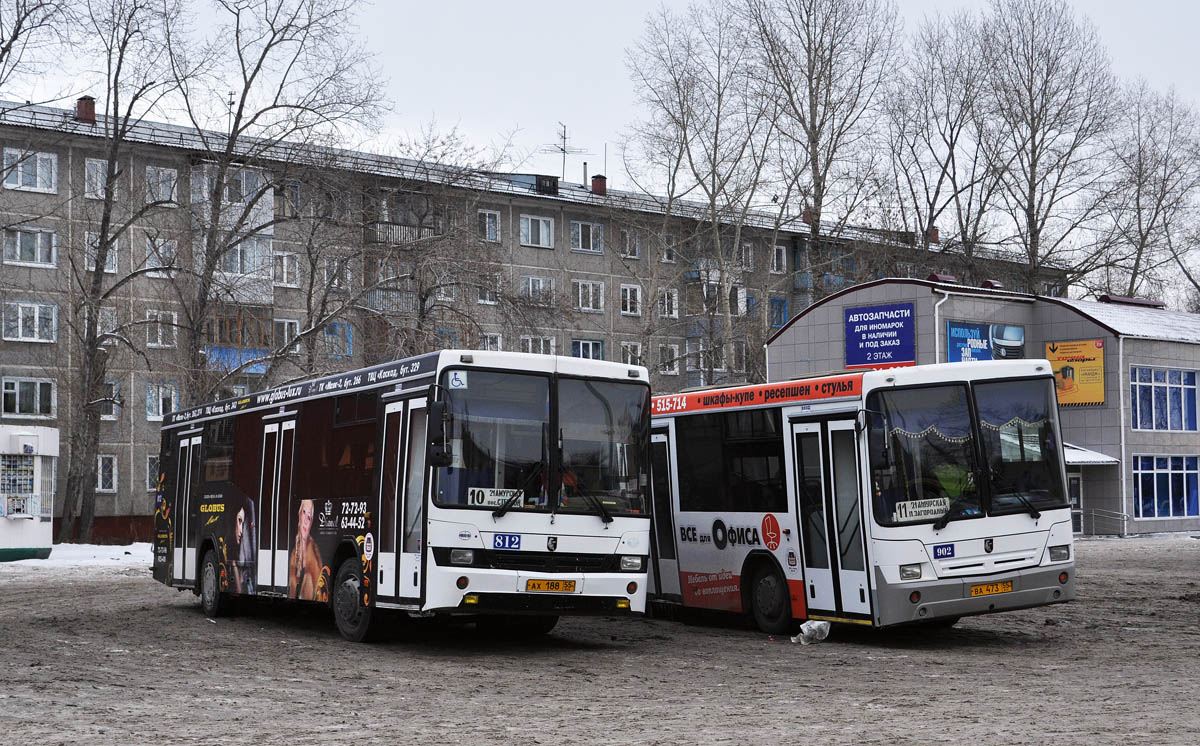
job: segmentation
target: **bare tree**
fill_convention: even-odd
[[[1169,239],[1180,236],[1192,221],[1200,186],[1200,126],[1196,112],[1171,92],[1164,95],[1151,90],[1145,81],[1137,81],[1123,89],[1110,151],[1113,162],[1112,184],[1101,207],[1104,212],[1106,257],[1103,266],[1083,282],[1096,292],[1112,292],[1127,296],[1164,294],[1175,259],[1168,247]]]
[[[276,183],[287,179],[287,169],[320,159],[318,154],[345,138],[353,128],[369,125],[380,108],[378,73],[352,33],[356,0],[220,0],[216,4],[217,29],[199,54],[188,48],[187,39],[173,34],[168,40],[172,71],[179,86],[182,111],[197,133],[201,162],[193,169],[190,209],[197,232],[191,247],[191,260],[177,287],[183,306],[182,328],[184,401],[191,404],[210,395],[210,366],[205,358],[205,329],[216,304],[264,303],[271,290],[268,244],[276,221],[272,200]]]
[[[1010,222],[1012,234],[1008,241],[1017,249],[1029,269],[1028,283],[1035,284],[1039,267],[1047,265],[1072,266],[1072,280],[1092,270],[1097,262],[1095,247],[1081,230],[1092,222],[1103,203],[1109,174],[1104,137],[1112,121],[1116,89],[1107,54],[1089,22],[1077,20],[1065,0],[994,0],[983,21],[988,83],[986,117],[997,130],[1000,146],[993,166],[1000,173],[1002,186],[1001,209]]]
[[[137,354],[141,349],[130,341],[128,331],[146,322],[132,319],[119,325],[107,313],[114,298],[129,292],[135,280],[150,270],[131,264],[120,270],[117,260],[117,245],[131,243],[133,226],[161,205],[173,202],[146,192],[141,177],[127,171],[127,147],[132,130],[175,88],[172,80],[163,81],[160,71],[165,62],[164,40],[167,27],[180,23],[181,11],[177,3],[152,0],[90,0],[80,9],[84,34],[91,42],[103,67],[97,71],[104,86],[104,112],[97,120],[103,156],[85,162],[83,189],[68,196],[79,203],[77,213],[86,219],[89,229],[67,248],[69,294],[72,300],[69,324],[76,355],[66,381],[75,405],[68,420],[68,452],[65,497],[58,542],[74,539],[77,519],[80,541],[90,542],[95,511],[95,472],[102,410],[119,404],[103,385],[111,357],[121,346]]]
[[[70,11],[73,4],[59,0],[0,0],[0,90],[9,90],[14,85],[27,82],[30,77],[43,71],[54,59],[56,53],[63,51],[60,42],[67,36],[72,19]]]

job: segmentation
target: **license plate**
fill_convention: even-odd
[[[574,593],[576,586],[576,580],[527,579],[525,590],[529,592],[564,593]]]
[[[973,597],[1003,593],[1010,592],[1014,589],[1012,580],[993,583],[974,585],[971,588],[971,596]]]

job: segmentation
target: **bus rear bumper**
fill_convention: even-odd
[[[877,626],[883,627],[902,624],[1015,610],[1071,601],[1075,599],[1075,568],[1073,562],[1026,569],[983,577],[941,579],[923,582],[887,583],[876,567]],[[1012,590],[972,596],[972,587],[988,586],[991,591],[1005,582],[1011,582]],[[911,601],[913,592],[921,594],[916,602]],[[1060,573],[1067,573],[1066,583],[1060,581]]]

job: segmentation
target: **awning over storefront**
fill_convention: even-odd
[[[1069,443],[1064,443],[1064,453],[1067,466],[1094,465],[1116,465],[1120,463],[1119,459]]]

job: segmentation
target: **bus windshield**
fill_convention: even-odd
[[[934,521],[944,516],[971,517],[982,515],[981,497],[976,479],[977,467],[967,386],[958,384],[872,392],[867,403],[871,422],[869,451],[876,521],[885,526]]]
[[[1061,477],[1060,448],[1057,438],[1057,408],[1053,381],[1047,379],[1003,381],[976,384],[974,388],[980,423],[980,435],[991,485],[989,513],[996,514],[1027,510],[1026,503],[1040,509],[1063,507],[1067,504]]]
[[[449,434],[450,466],[440,469],[434,501],[441,506],[518,510],[548,510],[556,504],[558,512],[646,513],[645,492],[649,477],[644,453],[648,438],[649,393],[647,386],[594,380],[560,379],[555,403],[549,376],[472,370],[451,372],[443,377],[450,421]],[[558,433],[551,434],[551,409],[557,405]]]

